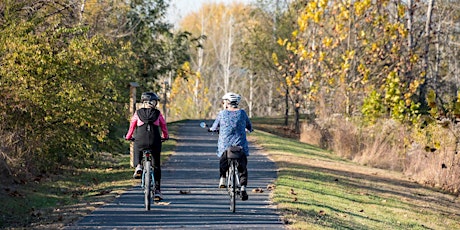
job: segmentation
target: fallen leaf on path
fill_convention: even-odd
[[[110,190],[105,190],[101,191],[97,194],[96,195],[96,196],[108,194],[112,191]]]
[[[273,184],[268,184],[267,186],[267,190],[269,190],[270,191],[275,189],[277,187]]]
[[[253,189],[252,192],[257,193],[261,193],[265,192],[261,189],[263,188],[255,188],[257,189]]]
[[[158,202],[155,204],[159,205],[166,206],[170,204],[170,202]]]

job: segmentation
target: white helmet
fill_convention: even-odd
[[[238,105],[241,99],[241,96],[238,94],[231,92],[227,93],[222,97],[222,100],[227,100],[231,103],[230,104],[234,105]]]

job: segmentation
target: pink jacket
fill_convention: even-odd
[[[136,111],[132,117],[131,116],[130,126],[127,134],[126,135],[126,140],[128,140],[132,138],[135,128],[144,124],[139,118],[137,114],[137,112]],[[160,114],[158,118],[154,123],[154,125],[160,126],[162,133],[164,139],[168,139],[169,137],[165,119],[164,118],[160,112]]]

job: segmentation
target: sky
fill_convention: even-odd
[[[189,13],[198,11],[201,7],[203,3],[229,3],[236,2],[249,3],[252,1],[250,0],[170,0],[170,6],[167,12],[167,16],[166,18],[167,20],[175,25],[177,25],[180,21],[183,18]]]

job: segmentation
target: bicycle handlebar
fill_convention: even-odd
[[[169,140],[169,138],[161,138],[161,142],[163,142]],[[134,142],[135,140],[135,138],[132,138],[127,140],[130,141]],[[126,140],[126,138],[124,137],[122,138]]]

